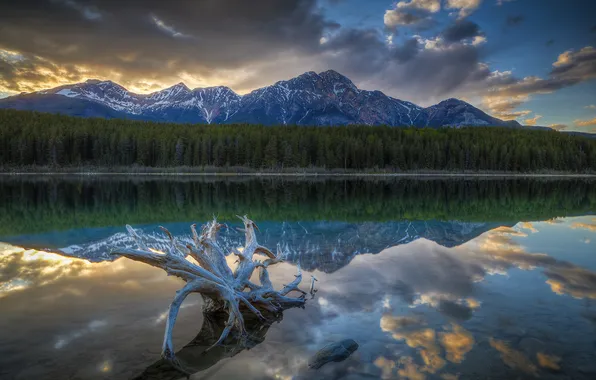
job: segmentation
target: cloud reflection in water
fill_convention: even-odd
[[[422,379],[433,376],[448,378],[467,372],[480,355],[488,362],[501,364],[500,374],[542,375],[556,366],[562,371],[574,371],[568,357],[560,354],[560,349],[524,349],[521,343],[528,329],[516,317],[516,307],[503,283],[515,283],[520,294],[529,283],[518,282],[519,273],[531,275],[562,305],[570,307],[579,303],[571,297],[596,300],[596,278],[593,270],[536,249],[530,239],[540,239],[548,228],[571,230],[576,223],[590,223],[586,218],[569,218],[550,223],[532,223],[494,229],[461,246],[448,248],[424,239],[392,247],[375,254],[356,255],[347,266],[332,273],[315,272],[319,287],[317,297],[304,309],[286,313],[282,322],[271,327],[262,343],[206,370],[210,376],[224,379],[239,377],[315,378],[372,377]],[[161,342],[161,329],[154,326],[180,284],[150,268],[120,260],[110,263],[91,264],[86,261],[4,246],[0,254],[0,301],[10,313],[0,316],[0,326],[5,329],[20,319],[54,350],[57,343],[65,355],[59,360],[41,347],[32,347],[24,342],[32,338],[26,328],[14,327],[6,337],[11,346],[0,346],[0,354],[10,348],[25,356],[38,357],[54,369],[85,371],[85,366],[77,352],[104,353],[92,366],[94,372],[107,367],[112,378],[123,378],[134,369],[139,373],[159,355],[149,350]],[[323,367],[319,373],[305,369],[309,357],[327,343],[346,338],[354,339],[361,347],[350,360]],[[200,329],[201,317],[197,318],[198,306],[182,310],[178,338],[182,346]],[[295,273],[295,268],[286,262],[271,272],[272,282],[279,284]],[[589,321],[594,312],[587,306],[584,314],[577,313],[576,330],[568,334],[582,333],[581,328],[593,328]],[[26,371],[26,360],[5,356],[0,366]],[[495,309],[512,319],[513,327],[499,326]],[[526,313],[536,312],[536,323],[545,323],[544,318],[528,304]],[[555,318],[558,312],[547,307],[548,318]],[[503,331],[509,328],[523,331],[515,335]],[[91,372],[82,372],[85,378],[92,378]],[[82,337],[97,332],[91,340]],[[188,307],[201,304],[190,300]],[[52,302],[37,302],[50,297]],[[120,355],[111,355],[116,348]]]

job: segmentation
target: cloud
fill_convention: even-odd
[[[577,126],[596,126],[596,118],[592,118],[594,119],[584,120],[575,120],[574,123]]]
[[[476,10],[481,4],[483,0],[447,0],[446,4],[446,8],[459,10],[458,16],[460,19],[468,16]]]
[[[568,126],[564,124],[551,124],[550,123],[549,128],[559,131],[568,129]]]
[[[441,10],[441,4],[440,0],[411,0],[409,1],[401,1],[396,4],[396,8],[407,9],[427,10],[428,12],[435,13]]]
[[[571,225],[571,228],[576,229],[585,229],[594,232],[596,232],[596,223],[592,224],[588,223],[576,222]]]
[[[537,355],[538,362],[540,366],[549,370],[555,371],[559,371],[560,367],[559,363],[561,360],[561,358],[553,355],[548,355],[541,352],[540,351]]]
[[[584,81],[589,72],[589,51],[569,53],[570,68],[564,64],[554,67],[552,75],[546,78],[517,78],[512,73],[493,71],[486,62],[489,54],[485,36],[476,23],[460,19],[481,5],[479,0],[424,0],[400,1],[385,14],[385,25],[391,28],[404,27],[416,31],[438,25],[433,19],[443,5],[457,11],[459,19],[439,34],[398,38],[384,30],[348,27],[328,18],[319,0],[257,0],[250,2],[235,0],[204,2],[141,0],[118,2],[99,0],[92,2],[75,0],[61,1],[24,0],[13,4],[0,3],[0,91],[6,93],[33,91],[88,79],[110,79],[136,92],[150,92],[182,81],[191,87],[226,85],[241,93],[310,71],[322,71],[332,68],[349,77],[361,88],[380,90],[391,96],[406,99],[427,106],[449,97],[465,97],[500,109],[496,116],[512,118],[526,117],[531,111],[517,109],[535,93],[543,93]]]
[[[526,357],[523,353],[510,347],[507,342],[491,338],[490,337],[489,341],[490,345],[501,354],[501,358],[506,365],[512,368],[537,377],[537,367],[533,364],[531,360]]]
[[[409,347],[417,349],[425,366],[417,367],[415,372],[424,377],[421,372],[432,374],[439,372],[448,362],[455,363],[461,363],[472,349],[475,343],[473,335],[458,324],[453,323],[449,326],[443,326],[443,331],[437,331],[427,326],[423,319],[404,316],[394,316],[390,314],[384,314],[380,321],[380,326],[383,331],[391,335],[393,339],[405,342]],[[389,378],[395,364],[385,359],[376,364],[380,368],[385,368],[384,374]],[[412,323],[404,324],[403,319]],[[404,372],[399,374],[404,377]],[[441,355],[444,350],[445,356]]]
[[[384,16],[384,23],[386,27],[391,28],[395,28],[399,26],[406,25],[410,25],[415,24],[427,19],[425,16],[418,15],[413,13],[403,12],[396,9],[391,10],[387,10]]]
[[[528,230],[533,233],[539,232],[538,231],[534,225],[530,222],[522,222],[520,226],[523,229]]]
[[[91,268],[91,264],[83,260],[68,258],[58,255],[41,251],[30,250],[26,250],[0,243],[0,298],[1,298],[15,291],[27,289],[33,287],[41,286],[53,283],[63,278],[81,275]]]
[[[551,287],[552,291],[560,295],[566,294],[579,299],[585,298],[596,299],[596,273],[587,270],[579,267],[569,266],[570,267],[560,266],[558,267],[549,268],[544,272],[548,279],[547,282]]]
[[[453,24],[447,28],[443,31],[442,35],[447,42],[458,42],[467,39],[469,39],[480,36],[485,36],[480,29],[479,25],[471,21],[466,20],[462,20]]]
[[[79,12],[82,16],[88,20],[94,21],[101,20],[103,16],[97,9],[96,7],[92,6],[85,6],[74,0],[51,0],[52,2],[66,6],[71,8]]]
[[[550,39],[548,40],[547,40],[545,44],[547,45],[545,46],[552,46],[554,44],[555,40],[554,39]]]
[[[545,78],[530,76],[522,78],[515,78],[511,72],[500,75],[488,88],[482,103],[492,112],[498,115],[503,111],[512,115],[517,114],[510,111],[526,102],[533,94],[544,94],[551,93],[557,90],[592,80],[596,78],[596,49],[588,46],[577,51],[571,50],[561,53],[553,64],[549,75]],[[497,105],[499,108],[492,108],[491,105]],[[509,107],[502,106],[509,103]]]
[[[275,59],[279,56],[296,54],[311,56],[319,52],[320,40],[327,32],[338,28],[338,24],[326,19],[320,12],[317,0],[261,0],[248,2],[240,0],[223,0],[215,2],[191,2],[180,0],[164,2],[159,0],[116,2],[105,0],[93,1],[93,12],[81,17],[81,11],[86,12],[82,1],[62,1],[25,0],[17,3],[0,2],[0,50],[17,52],[27,58],[21,62],[7,64],[2,60],[0,89],[10,88],[15,91],[29,91],[35,82],[40,90],[46,84],[56,84],[56,70],[76,73],[72,79],[83,77],[120,80],[124,86],[142,81],[161,84],[177,83],[186,74],[192,85],[226,84],[232,85],[250,73],[252,65]],[[38,75],[21,88],[19,84],[27,71]],[[54,67],[45,74],[48,64]],[[192,42],[187,39],[182,36],[193,36]],[[263,84],[268,83],[269,79],[264,77]]]
[[[537,122],[541,117],[542,119],[542,115],[536,115],[532,118],[529,118],[524,120],[524,123],[529,126],[535,126]]]
[[[592,109],[596,109],[596,105],[592,105],[594,104],[586,106],[583,108]]]
[[[514,110],[523,104],[528,100],[528,96],[502,96],[497,93],[490,94],[483,96],[482,104],[484,107],[490,110],[492,114],[506,120],[511,120],[529,115],[532,112],[529,110]]]
[[[507,25],[510,26],[516,26],[522,23],[525,19],[526,18],[522,15],[517,15],[513,16],[508,16],[506,20]]]
[[[410,1],[401,1],[397,3],[394,8],[386,11],[384,17],[384,23],[387,28],[394,29],[400,26],[416,26],[417,29],[424,29],[428,28],[434,24],[429,14],[439,12],[441,7],[440,0],[412,0]]]
[[[172,36],[173,37],[178,38],[182,38],[189,37],[189,36],[177,31],[174,27],[168,25],[156,16],[155,15],[151,15],[151,19],[159,29]]]

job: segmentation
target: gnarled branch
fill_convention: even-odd
[[[241,305],[260,318],[264,319],[259,309],[280,314],[286,308],[304,306],[306,293],[298,287],[302,279],[300,265],[294,280],[279,291],[275,290],[269,278],[268,267],[283,261],[279,248],[276,256],[270,250],[258,244],[255,230],[259,229],[253,221],[244,216],[240,218],[244,224],[245,243],[241,251],[237,250],[233,252],[240,260],[235,272],[228,266],[225,252],[217,242],[217,234],[223,226],[214,219],[201,228],[201,234],[197,232],[196,225],[190,226],[194,245],[183,245],[165,228],[161,227],[171,242],[164,253],[148,247],[144,237],[127,224],[126,228],[140,249],[120,249],[112,253],[164,269],[170,275],[174,275],[186,281],[186,285],[178,291],[170,307],[167,320],[162,351],[162,358],[175,361],[172,342],[172,332],[179,309],[187,296],[192,293],[199,293],[206,299],[226,310],[228,314],[227,323],[215,345],[221,344],[235,327],[241,334],[245,334],[244,318],[240,310]],[[258,267],[260,285],[249,281]],[[255,253],[268,257],[262,262],[253,259]],[[292,291],[300,292],[300,296],[296,297],[287,296]],[[199,265],[188,260],[187,256],[192,257]],[[314,292],[314,279],[309,293]]]

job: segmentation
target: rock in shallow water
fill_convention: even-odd
[[[339,342],[331,343],[325,346],[314,355],[309,361],[309,367],[313,369],[318,369],[330,362],[339,362],[346,359],[359,348],[358,344],[353,339],[346,339]]]

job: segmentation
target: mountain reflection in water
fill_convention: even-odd
[[[203,321],[198,296],[187,300],[174,332],[175,346],[182,347],[180,354],[194,378],[277,378],[332,379],[389,378],[430,379],[521,378],[525,377],[591,379],[596,376],[596,272],[596,217],[583,216],[497,226],[489,224],[473,225],[455,238],[431,240],[432,236],[419,233],[399,242],[395,232],[410,222],[356,223],[291,224],[292,231],[304,225],[304,236],[319,242],[316,251],[336,253],[319,262],[307,250],[303,261],[297,253],[271,271],[271,280],[279,286],[296,272],[292,262],[307,262],[318,281],[319,292],[303,309],[286,310],[280,323],[255,327],[257,332],[247,348],[233,342],[208,356],[203,354],[205,330],[218,321]],[[0,377],[10,379],[126,378],[167,379],[184,377],[158,360],[164,321],[163,315],[180,283],[157,269],[125,260],[92,262],[3,244],[0,253]],[[327,343],[349,338],[358,342],[359,350],[343,362],[329,364],[316,371],[308,368],[308,359]],[[287,243],[290,248],[299,241],[290,239],[287,223],[264,223],[263,238]],[[356,233],[361,235],[347,261],[336,238],[340,233],[344,242]],[[365,251],[365,237],[380,231],[379,236],[390,235],[377,250]],[[427,231],[449,231],[444,234],[453,237],[453,231],[436,224]]]

